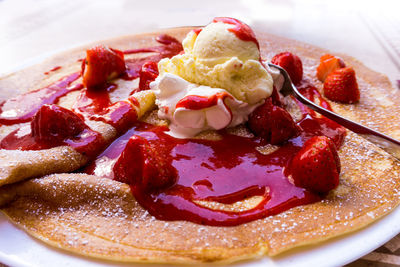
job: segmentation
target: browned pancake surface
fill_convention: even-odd
[[[0,188],[0,203],[11,220],[31,234],[49,244],[86,255],[114,260],[147,262],[192,263],[207,261],[220,261],[229,262],[256,257],[264,254],[275,255],[291,248],[314,243],[353,231],[363,227],[389,212],[398,205],[400,184],[399,178],[400,164],[388,155],[355,134],[349,133],[339,152],[342,165],[340,185],[323,201],[309,205],[294,208],[280,214],[234,227],[220,227],[204,226],[185,221],[158,221],[138,205],[131,194],[128,186],[108,179],[81,174],[59,174],[6,186]],[[395,136],[400,130],[398,122],[393,114],[399,114],[400,95],[392,89],[390,83],[386,77],[370,70],[354,59],[342,55],[347,64],[351,65],[355,68],[361,92],[361,102],[355,105],[345,105],[332,103],[335,111],[348,117]],[[315,70],[320,56],[327,51],[306,44],[262,33],[257,33],[264,57],[269,60],[275,54],[287,50],[299,55],[303,62],[306,76],[320,88],[322,84],[315,80]],[[40,80],[38,70],[46,71],[56,65],[63,65],[64,60],[68,57],[82,56],[83,48],[64,54],[38,66],[36,70],[30,69],[14,74],[0,81],[1,92],[21,74],[28,78],[23,90],[29,89],[27,83]],[[142,47],[153,44],[152,38],[159,33],[130,36],[102,42],[118,49]],[[182,39],[189,28],[167,30],[169,34]]]

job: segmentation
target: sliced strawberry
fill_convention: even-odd
[[[274,86],[273,85],[273,90],[271,95],[272,103],[277,106],[282,107],[283,107],[283,105],[282,100],[278,91],[276,87]]]
[[[345,103],[354,103],[359,101],[360,97],[360,93],[357,82],[355,72],[350,66],[345,68],[341,68],[333,72],[326,77],[324,84],[324,94],[329,100]]]
[[[140,77],[139,84],[139,91],[148,90],[150,89],[150,83],[156,79],[159,73],[158,71],[158,67],[156,62],[148,62],[144,63],[139,73]]]
[[[147,140],[139,136],[132,136],[128,142],[124,150],[120,156],[113,169],[115,177],[114,179],[128,184],[138,186],[144,190],[148,191],[152,191],[173,185],[177,179],[177,171],[158,151],[155,147],[150,144]]]
[[[303,70],[302,63],[299,57],[289,52],[284,52],[274,56],[271,61],[272,64],[278,65],[285,69],[288,73],[293,83],[293,84],[297,84],[302,80],[303,74]]]
[[[317,193],[324,194],[337,187],[339,183],[339,176],[341,167],[340,164],[340,160],[335,145],[330,138],[323,136],[315,136],[307,141],[299,152],[295,155],[290,164],[288,169],[289,175],[291,175],[295,185]]]
[[[317,78],[322,82],[324,82],[327,76],[334,71],[340,68],[344,68],[346,66],[344,62],[341,58],[328,54],[324,54],[320,59],[320,63],[318,67],[317,68]]]
[[[69,110],[56,105],[43,105],[38,111],[34,117],[31,123],[32,134],[36,142],[50,142],[55,144],[59,144],[68,138],[74,137],[78,135],[86,129],[86,125],[80,116]]]
[[[280,144],[286,141],[298,133],[298,128],[295,123],[290,114],[284,109],[280,107],[273,104],[271,98],[268,98],[264,104],[260,106],[249,116],[248,125],[251,131],[258,136],[263,137],[264,139],[272,144]]]
[[[124,59],[124,55],[121,51],[103,46],[96,46],[86,51],[86,59],[82,65],[82,69],[83,83],[86,88],[95,88],[99,86],[103,85],[109,80],[117,77],[125,72],[126,68]]]
[[[93,120],[103,121],[113,126],[120,133],[124,132],[133,126],[133,125],[137,120],[137,112],[133,105],[130,101],[126,101],[122,100],[115,103],[106,108],[99,114],[94,114],[89,118]]]

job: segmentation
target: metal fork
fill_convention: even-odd
[[[292,95],[302,103],[311,109],[332,120],[343,126],[348,129],[360,135],[372,143],[376,145],[384,150],[396,158],[400,160],[400,141],[392,138],[384,134],[369,128],[345,118],[339,115],[317,105],[313,102],[304,97],[297,89],[293,84],[288,74],[284,69],[279,66],[269,63],[267,64],[271,67],[279,70],[284,77],[284,83],[281,92],[284,96]]]

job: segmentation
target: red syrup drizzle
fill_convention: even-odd
[[[335,143],[336,147],[339,148],[343,142],[346,135],[346,130],[342,126],[331,120],[325,117],[318,117],[316,112],[302,104],[298,100],[293,97],[298,104],[300,108],[303,115],[303,119],[301,122],[301,127],[308,133],[310,137],[318,135],[324,135],[331,138]],[[297,87],[301,94],[310,100],[314,102],[318,100],[320,106],[331,111],[332,109],[331,105],[323,97],[318,90],[318,89],[308,82],[303,80]]]
[[[256,148],[267,144],[259,137],[249,138],[232,135],[224,131],[219,131],[223,138],[217,141],[193,139],[177,139],[166,134],[167,127],[155,126],[139,122],[124,135],[116,140],[86,169],[87,173],[101,175],[101,169],[105,167],[102,163],[107,162],[108,166],[115,164],[131,136],[137,135],[146,139],[168,163],[175,168],[178,174],[177,184],[166,189],[150,192],[143,189],[140,184],[131,185],[132,192],[139,203],[152,215],[161,220],[186,220],[201,224],[220,226],[233,226],[280,213],[293,207],[320,201],[324,196],[313,193],[293,185],[284,174],[284,169],[292,158],[309,138],[316,135],[326,135],[333,139],[336,145],[340,146],[344,140],[345,131],[342,127],[325,118],[319,118],[304,108],[304,118],[297,123],[303,129],[300,135],[291,139],[276,151],[268,155],[264,155],[258,152]],[[237,212],[210,209],[195,202],[197,200],[213,201],[228,204],[243,200],[253,196],[262,196],[263,200],[255,207],[249,210]],[[322,97],[312,89],[304,89],[308,96]],[[103,175],[114,178],[113,172]],[[329,107],[329,103],[325,102],[324,104]]]
[[[51,70],[44,72],[45,75],[49,75],[50,73],[58,70],[61,69],[61,66],[55,66],[57,67],[53,67]]]
[[[182,45],[178,40],[173,37],[164,34],[157,37],[156,41],[162,45],[158,46],[146,48],[128,50],[124,51],[124,54],[152,53],[156,53],[155,55],[151,55],[147,57],[141,58],[126,59],[125,61],[127,67],[126,74],[121,77],[127,80],[132,80],[139,77],[141,68],[143,64],[150,61],[154,62],[158,62],[164,58],[170,58],[180,53],[183,49]]]
[[[202,30],[202,28],[199,28],[191,30],[197,35],[199,35],[199,34]]]
[[[63,145],[68,145],[72,147],[82,154],[92,158],[94,157],[104,148],[105,142],[101,134],[90,129],[84,122],[80,116],[71,111],[56,105],[44,105],[36,114],[30,125],[25,126],[12,132],[3,139],[0,143],[0,148],[11,150],[41,150]]]
[[[79,82],[71,87],[71,83],[75,81],[80,77],[80,72],[68,75],[62,78],[58,81],[46,87],[25,93],[14,98],[7,100],[1,104],[0,123],[7,125],[11,125],[31,121],[41,108],[48,104],[54,104],[62,97],[71,92],[83,89],[83,85]],[[62,140],[57,140],[39,141],[34,137],[30,125],[23,127],[12,132],[0,141],[0,148],[10,150],[41,150],[63,145],[68,145],[74,148],[79,152],[91,158],[95,157],[102,149],[105,144],[104,140],[101,134],[92,130],[82,122],[83,128],[79,134],[66,137]],[[8,116],[5,114],[14,112],[13,116]]]
[[[0,124],[7,125],[11,125],[30,121],[42,105],[56,103],[59,99],[72,91],[83,89],[83,84],[77,84],[73,86],[69,85],[80,77],[80,72],[74,73],[62,78],[56,82],[46,87],[25,93],[14,98],[9,99],[0,104]]]
[[[137,120],[137,113],[135,106],[139,106],[138,102],[134,97],[130,97],[126,100],[116,102],[112,104],[110,98],[109,93],[118,87],[114,84],[108,84],[98,90],[92,90],[84,89],[78,98],[74,108],[75,111],[87,117],[91,120],[102,121],[111,125],[120,133],[129,129]]]
[[[204,96],[190,95],[183,98],[177,102],[176,107],[177,108],[184,108],[194,110],[198,110],[208,108],[217,105],[219,99],[222,99],[223,102],[226,97],[232,98],[233,97],[224,92],[220,92],[208,97]],[[230,110],[228,107],[226,108]]]
[[[119,101],[115,103],[111,103],[109,93],[118,87],[114,84],[107,84],[102,88],[96,88],[96,90],[82,90],[74,109],[84,117],[89,117],[90,119],[103,121],[114,126],[119,134],[123,133],[134,125],[137,120],[137,112],[135,106],[139,108],[139,103],[136,98],[130,97],[123,101]],[[80,77],[80,73],[73,73],[46,87],[32,91],[8,100],[0,104],[0,123],[6,125],[11,125],[31,121],[34,116],[40,108],[46,104],[53,104],[57,102],[59,98],[73,91],[83,89],[83,85],[81,83],[71,86],[69,85]],[[100,134],[87,127],[78,135],[66,138],[60,142],[38,142],[32,135],[31,130],[28,125],[21,133],[20,129],[12,132],[0,142],[0,147],[4,149],[13,150],[38,150],[45,149],[61,145],[69,145],[78,151],[90,157],[95,157],[104,146],[104,141]],[[128,60],[127,65],[127,72],[123,78],[130,79],[137,78],[141,69],[143,64],[150,61],[157,62],[161,59],[167,57],[171,57],[182,51],[182,47],[179,41],[172,37],[167,35],[161,35],[155,39],[162,45],[155,47],[125,51],[125,54],[141,53],[146,52],[154,52],[158,54],[135,60]],[[84,63],[84,58],[77,61]],[[58,65],[52,71],[59,69]]]
[[[261,155],[255,148],[266,144],[260,137],[248,138],[231,135],[222,130],[223,139],[218,141],[187,139],[176,139],[166,134],[167,128],[138,122],[135,126],[111,144],[98,158],[108,158],[115,161],[124,149],[127,142],[132,135],[139,135],[146,139],[177,170],[178,180],[176,184],[164,190],[149,192],[142,189],[140,185],[131,185],[132,191],[139,203],[158,219],[169,220],[186,220],[202,224],[226,226],[236,225],[279,213],[296,206],[320,201],[324,196],[317,195],[295,186],[284,176],[283,171],[290,160],[302,146],[304,142],[314,135],[325,135],[331,137],[338,147],[343,141],[345,132],[343,128],[329,120],[316,117],[315,113],[303,107],[304,118],[298,123],[303,129],[301,135],[290,140],[278,150],[268,155]],[[68,92],[68,85],[78,78],[80,74],[73,74],[52,85],[7,101],[1,105],[1,111],[10,106],[23,106],[23,114],[12,122],[5,120],[10,124],[29,121],[42,104],[53,103]],[[161,58],[175,55],[182,51],[182,46],[175,38],[163,36],[157,40],[165,46],[125,51],[126,54],[132,53],[153,52],[158,54],[128,62],[127,79],[137,78],[144,62],[151,61],[158,62]],[[262,196],[263,200],[254,208],[246,211],[236,212],[209,209],[196,203],[195,200],[206,200],[229,204],[252,196]],[[109,95],[112,88],[88,98],[91,103],[80,105],[83,109],[83,113],[94,115],[111,107]],[[329,105],[313,87],[304,85],[301,89],[307,97],[320,99],[322,105]],[[13,141],[11,137],[4,138],[1,145],[8,144],[8,150],[19,138],[15,132],[9,135],[15,137]],[[95,162],[87,168],[87,173],[93,173],[102,166]],[[97,151],[95,145],[90,145],[86,153]],[[64,142],[72,146],[76,140],[66,138]],[[133,97],[128,106],[138,105]],[[31,145],[27,143],[21,145],[20,149],[26,149]],[[117,129],[122,132],[131,122]],[[40,144],[33,144],[31,148],[39,149]],[[27,102],[32,109],[24,108]],[[33,97],[36,93],[42,98]],[[85,89],[82,94],[88,94]]]
[[[235,34],[238,38],[244,41],[250,41],[255,43],[259,50],[259,44],[254,33],[250,27],[246,24],[236,19],[227,17],[216,17],[218,18],[214,18],[213,22],[221,22],[227,24],[235,25],[235,27],[233,28],[227,29],[230,31]]]
[[[12,132],[3,139],[0,143],[0,148],[8,150],[21,150],[25,151],[30,150],[40,150],[52,148],[58,146],[67,145],[72,147],[82,154],[91,158],[96,157],[99,152],[104,148],[105,142],[100,133],[92,130],[88,127],[86,128],[78,135],[66,138],[60,142],[40,142],[36,141],[32,134],[31,129],[27,127],[25,132],[20,137],[19,129]]]
[[[114,126],[119,134],[123,133],[127,130],[132,127],[137,120],[137,114],[135,106],[139,108],[139,103],[136,98],[130,97],[123,101],[119,101],[115,103],[111,103],[109,93],[118,87],[114,84],[107,84],[99,90],[94,90],[90,91],[86,89],[82,90],[75,107],[75,111],[77,111],[84,117],[89,117],[90,119],[103,121]],[[84,89],[81,83],[71,86],[69,85],[81,76],[79,72],[68,75],[62,78],[58,81],[46,87],[29,92],[5,101],[0,104],[0,123],[6,125],[11,125],[31,121],[34,116],[40,108],[46,104],[53,104],[57,102],[59,98],[73,91]],[[95,156],[103,146],[103,141],[99,133],[92,131],[87,127],[80,135],[65,139],[61,143],[37,142],[32,136],[30,128],[25,128],[23,133],[17,130],[11,133],[1,141],[0,147],[4,149],[15,150],[37,150],[49,148],[61,145],[69,145],[75,148],[79,151],[91,157]],[[182,47],[178,40],[168,35],[161,35],[155,39],[162,45],[155,47],[125,51],[126,54],[149,52],[154,52],[158,54],[136,60],[128,60],[127,64],[128,68],[124,78],[132,79],[137,78],[140,73],[135,71],[140,70],[145,62],[151,61],[156,62],[165,57],[171,57],[182,51]],[[77,61],[84,63],[84,58]],[[57,67],[52,70],[59,69]]]
[[[115,127],[120,134],[131,128],[137,119],[137,114],[135,106],[139,107],[139,102],[132,96],[126,100],[117,102],[112,104],[110,100],[109,94],[118,87],[114,84],[107,84],[102,88],[98,88],[95,90],[90,90],[86,89],[82,91],[74,107],[75,111],[87,117],[92,120],[103,121]],[[155,64],[164,57],[171,57],[181,52],[183,48],[180,42],[171,36],[165,35],[160,35],[156,39],[156,41],[163,45],[154,47],[129,50],[124,51],[124,54],[131,54],[151,52],[157,53],[153,55],[136,59],[127,59],[125,60],[127,68],[125,74],[120,77],[127,80],[131,80],[139,77],[143,66],[146,62],[148,67],[152,66],[150,71],[159,73]],[[139,89],[134,89],[131,94],[137,91]],[[146,89],[144,85],[141,89]]]

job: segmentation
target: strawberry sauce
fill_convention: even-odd
[[[145,138],[157,151],[162,157],[165,164],[169,164],[175,169],[178,177],[176,184],[168,188],[151,191],[146,190],[139,184],[131,184],[131,189],[137,201],[156,218],[164,220],[186,220],[201,224],[220,226],[233,226],[280,213],[293,207],[320,201],[324,196],[313,193],[292,184],[285,175],[284,171],[293,157],[301,148],[305,141],[316,135],[326,135],[333,139],[338,146],[342,144],[345,133],[342,127],[324,118],[317,118],[312,114],[305,112],[302,120],[297,123],[302,129],[301,134],[290,140],[273,153],[266,155],[261,154],[256,148],[268,144],[258,137],[251,138],[235,136],[223,131],[218,132],[223,136],[221,140],[216,141],[193,139],[176,139],[167,134],[168,128],[139,122],[123,136],[113,142],[86,170],[89,174],[101,175],[115,179],[116,174],[112,170],[131,136],[139,136]],[[259,196],[263,199],[253,208],[249,210],[236,212],[210,209],[195,202],[203,200],[227,204],[235,203],[254,196]]]
[[[91,120],[102,121],[111,125],[120,133],[124,132],[134,125],[137,119],[137,112],[135,106],[140,105],[135,98],[131,97],[124,101],[119,101],[115,103],[111,103],[109,93],[116,89],[118,87],[113,84],[107,84],[104,89],[96,91],[84,89],[78,98],[74,106],[74,110]]]
[[[174,184],[165,188],[149,190],[139,183],[129,185],[135,198],[151,215],[163,220],[184,220],[202,224],[220,226],[233,226],[280,213],[294,207],[319,201],[325,196],[316,194],[296,186],[290,182],[284,171],[294,156],[312,136],[323,135],[330,137],[338,147],[342,144],[346,131],[337,124],[316,114],[299,103],[303,117],[297,124],[301,130],[298,136],[290,139],[278,149],[266,156],[258,151],[258,147],[269,145],[261,137],[238,137],[221,130],[221,140],[177,139],[167,134],[168,128],[164,126],[156,126],[137,121],[136,107],[140,104],[134,97],[112,103],[109,94],[118,87],[113,84],[104,84],[100,90],[88,90],[80,84],[74,86],[70,84],[80,77],[80,73],[73,73],[44,88],[29,92],[4,102],[0,106],[0,123],[7,125],[31,121],[31,127],[27,125],[11,133],[0,142],[0,149],[37,150],[66,144],[95,159],[84,169],[87,173],[117,179],[118,173],[114,168],[122,152],[126,155],[127,144],[132,136],[138,136],[147,142],[148,153],[158,153],[153,157],[163,162],[152,162],[157,166],[166,166],[176,174]],[[140,77],[143,65],[150,61],[156,63],[163,58],[174,56],[182,51],[182,44],[173,37],[163,35],[156,38],[160,46],[125,51],[124,54],[153,53],[145,57],[126,59],[126,72],[122,75],[123,79],[131,80]],[[117,129],[119,137],[102,152],[104,142],[99,133],[92,131],[84,122],[83,118],[103,121],[112,125]],[[231,204],[256,196],[262,199],[252,209],[234,212],[220,209],[211,209],[201,205],[198,201],[211,201],[224,204]],[[213,20],[236,25],[230,30],[243,40],[258,43],[251,29],[246,25],[230,18],[217,18]],[[75,104],[73,112],[54,105],[45,106],[45,104],[55,104],[61,96],[82,88],[80,96]],[[207,98],[199,96],[181,100],[179,106],[199,109],[215,104],[219,98]],[[304,95],[312,100],[318,99],[321,106],[330,109],[329,105],[312,85],[304,83],[298,87]],[[154,78],[152,73],[147,73],[142,87],[147,89],[147,82]],[[63,122],[72,120],[76,127],[72,130],[70,124]],[[139,164],[133,159],[127,158],[130,165]],[[160,177],[164,170],[155,169]],[[65,127],[68,134],[63,135],[66,131],[59,129]],[[155,73],[155,67],[148,70]],[[57,139],[51,139],[58,134]]]
[[[56,82],[46,87],[25,93],[14,98],[7,100],[0,104],[0,124],[7,125],[11,125],[30,121],[42,105],[56,103],[58,99],[73,91],[79,90],[83,88],[82,84],[77,84],[73,86],[70,86],[72,82],[76,81],[80,77],[80,73],[78,72],[62,78]]]
[[[0,148],[10,150],[39,150],[52,148],[58,146],[70,146],[72,147],[82,154],[91,158],[95,157],[99,151],[104,147],[104,141],[102,137],[99,133],[87,128],[78,135],[67,138],[61,142],[37,142],[33,136],[29,128],[28,127],[21,137],[19,130],[13,131],[3,139],[0,143]]]
[[[104,147],[105,143],[101,134],[92,130],[86,125],[81,117],[70,110],[54,105],[43,105],[35,115],[30,125],[24,126],[12,132],[3,139],[0,143],[0,148],[11,150],[40,150],[64,145],[68,145],[74,148],[79,152],[91,158],[97,155]]]
[[[183,98],[179,101],[177,102],[176,107],[177,108],[184,108],[194,110],[199,110],[211,107],[217,105],[219,99],[222,99],[222,102],[226,97],[232,97],[228,94],[224,92],[225,93],[217,93],[213,95],[208,97],[204,96],[190,95]]]
[[[93,90],[89,90],[80,83],[70,85],[81,77],[81,73],[77,72],[66,76],[46,87],[28,92],[0,103],[0,125],[10,125],[27,122],[31,122],[37,112],[46,104],[56,104],[60,98],[73,91],[82,90],[74,106],[74,110],[80,117],[105,122],[115,127],[119,135],[131,128],[137,120],[137,113],[136,109],[140,103],[133,97],[114,103],[111,102],[109,94],[118,87],[116,84],[107,83],[98,86]],[[66,137],[62,140],[58,142],[42,141],[39,142],[33,137],[31,128],[27,126],[21,129],[12,132],[1,141],[0,148],[11,150],[38,150],[45,149],[62,145],[69,145],[82,153],[91,157],[96,156],[103,147],[103,141],[101,135],[87,127],[78,135]],[[160,35],[155,39],[161,45],[153,47],[124,51],[124,55],[151,52],[151,55],[134,59],[126,59],[126,65],[127,69],[121,78],[131,80],[139,77],[141,72],[147,78],[146,85],[150,82],[154,75],[147,75],[148,73],[153,74],[157,71],[156,63],[163,58],[167,57],[171,57],[179,53],[183,50],[181,43],[176,39],[167,35]],[[147,62],[152,62],[152,68],[146,68],[142,70],[142,66]],[[62,66],[56,66],[48,72],[59,70]],[[79,59],[78,62],[86,63],[84,59]]]
[[[236,19],[227,17],[216,17],[218,18],[214,18],[213,22],[222,22],[222,23],[234,25],[235,27],[228,30],[235,34],[238,38],[244,41],[249,41],[254,42],[257,46],[259,49],[259,44],[254,32],[252,30],[248,25]]]
[[[142,48],[123,51],[125,55],[143,53],[151,53],[153,54],[146,57],[133,58],[125,60],[127,67],[126,74],[121,78],[128,80],[132,80],[138,78],[142,67],[145,63],[150,61],[154,62],[158,62],[164,58],[169,58],[174,56],[180,53],[183,49],[181,42],[173,37],[164,34],[157,37],[156,41],[162,45],[146,48]]]
[[[303,119],[301,122],[301,126],[310,139],[312,136],[323,135],[329,137],[333,140],[337,148],[339,148],[343,142],[346,135],[346,130],[341,126],[335,122],[324,117],[318,117],[317,113],[302,104],[297,100],[296,101],[301,109],[303,115]],[[318,101],[320,106],[331,111],[332,109],[331,105],[323,97],[317,89],[312,85],[306,82],[303,82],[297,87],[301,94],[313,102]]]
[[[57,66],[55,67],[54,67],[48,71],[44,72],[45,75],[48,75],[52,72],[54,72],[62,68],[60,67],[62,66]]]

